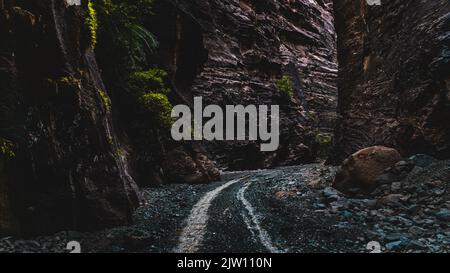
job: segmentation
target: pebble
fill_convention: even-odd
[[[450,201],[448,196],[449,184],[444,178],[433,175],[421,175],[427,172],[427,166],[436,166],[436,160],[422,155],[418,155],[397,164],[390,172],[403,172],[399,176],[388,172],[386,177],[398,179],[380,186],[370,195],[348,198],[330,186],[331,182],[325,183],[325,178],[314,175],[306,176],[301,184],[294,178],[285,179],[282,185],[274,184],[275,191],[269,191],[271,196],[277,191],[286,191],[286,186],[297,198],[284,198],[279,202],[299,202],[318,217],[306,219],[319,222],[328,217],[335,219],[328,227],[332,232],[345,230],[353,238],[342,238],[342,242],[354,243],[359,248],[364,248],[361,239],[365,242],[374,240],[380,242],[384,249],[390,252],[450,252],[450,232],[449,228],[450,216]],[[51,238],[22,241],[11,238],[0,239],[0,252],[6,252],[14,250],[27,250],[46,249],[50,251],[63,250],[63,241],[67,240],[67,233],[60,233]],[[185,214],[172,211],[171,215],[175,216],[177,221],[182,221]],[[311,238],[311,245],[322,246],[325,239],[318,236],[318,242],[314,243]],[[111,235],[108,240],[113,241],[122,235],[109,232],[106,235]],[[271,181],[276,178],[282,180],[278,174],[267,176]],[[191,190],[186,196],[193,196],[194,191],[200,196],[203,192]],[[160,214],[156,208],[166,208],[157,206],[149,215]],[[117,245],[114,251],[118,252],[123,251],[123,246]],[[323,181],[317,184],[311,185],[306,182],[316,180]],[[298,221],[306,221],[301,211],[299,215]],[[83,237],[84,234],[71,233],[71,237]],[[153,224],[151,216],[145,216],[149,223]],[[166,228],[155,234],[167,234]],[[189,211],[192,204],[188,202],[185,209]],[[152,246],[157,251],[161,251],[160,246]],[[417,179],[411,174],[420,175],[421,179]],[[175,204],[180,204],[183,200],[176,200]],[[150,207],[155,202],[148,202]],[[307,213],[306,217],[313,217]],[[323,251],[332,251],[330,248]],[[159,240],[155,239],[153,244]]]
[[[402,185],[402,183],[400,182],[395,182],[391,184],[391,190],[395,192],[400,190]]]
[[[324,189],[323,192],[324,197],[331,200],[335,200],[339,199],[339,194],[337,190],[331,187],[328,187]]]
[[[394,250],[398,248],[403,244],[404,244],[403,241],[399,240],[400,241],[396,241],[386,244],[386,246],[385,246],[387,250]]]
[[[441,220],[444,221],[450,221],[450,210],[446,209],[441,209],[437,214],[436,212],[436,217]]]

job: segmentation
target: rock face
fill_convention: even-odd
[[[0,158],[0,216],[1,214],[0,221],[0,232],[5,233],[13,233],[17,228],[17,220],[12,212],[10,196],[9,195],[9,187],[6,175],[4,169],[4,160]]]
[[[336,86],[337,68],[335,46],[336,45],[331,1],[324,0],[318,1],[242,0],[222,1],[218,0],[206,1],[202,0],[174,1],[159,1],[155,7],[156,16],[149,25],[157,35],[161,45],[160,60],[174,76],[174,81],[178,92],[190,103],[193,96],[202,96],[204,104],[229,105],[249,104],[264,105],[279,104],[281,115],[281,133],[279,150],[273,153],[263,153],[259,151],[260,144],[250,141],[205,143],[207,149],[222,167],[230,169],[253,169],[279,165],[296,164],[314,161],[320,147],[317,138],[323,135],[329,136],[334,126],[337,91]],[[274,83],[285,75],[292,79],[294,95],[291,99],[284,99]]]
[[[1,153],[0,184],[0,232],[47,233],[64,229],[94,229],[128,222],[134,209],[139,204],[139,197],[134,181],[128,174],[127,165],[118,151],[120,146],[116,139],[112,124],[107,92],[103,84],[89,41],[89,31],[85,26],[86,10],[77,6],[66,6],[65,1],[48,0],[44,1],[1,1],[4,5],[0,11],[0,56],[1,136],[14,143],[14,154]],[[19,223],[17,227],[13,218]]]
[[[291,1],[281,0],[178,0],[156,1],[155,16],[145,22],[161,43],[156,61],[168,70],[174,94],[171,102],[191,104],[195,96],[202,96],[204,104],[231,105],[281,105],[280,147],[276,152],[260,153],[260,143],[249,141],[194,143],[183,143],[166,150],[150,164],[129,170],[128,163],[140,154],[122,143],[123,124],[112,118],[113,103],[103,81],[115,81],[113,77],[102,77],[92,47],[92,32],[86,25],[86,2],[51,0],[0,1],[0,232],[45,233],[63,229],[94,229],[128,222],[140,199],[133,176],[147,181],[154,174],[154,181],[202,183],[218,179],[219,173],[207,153],[225,169],[253,169],[313,162],[329,144],[336,121],[337,100],[341,117],[336,130],[335,161],[340,161],[363,147],[378,145],[393,147],[403,154],[426,153],[438,157],[450,157],[450,124],[446,119],[450,114],[450,4],[448,0],[422,1],[381,0],[381,5],[368,5],[366,1],[336,0],[334,4],[335,23],[332,0]],[[344,178],[337,178],[336,186],[345,188],[357,182],[369,187],[382,170],[399,160],[399,153],[376,146],[356,153],[344,165]],[[291,80],[293,96],[287,97],[277,88],[277,81],[286,77]],[[337,92],[337,53],[340,65],[339,80],[339,99]],[[447,217],[447,210],[438,217]],[[395,196],[385,199],[391,203]],[[337,51],[335,24],[338,36]],[[326,194],[334,198],[332,190]]]
[[[450,154],[450,124],[446,119],[450,114],[450,2],[446,0],[426,1],[405,1],[399,0],[381,1],[381,5],[368,5],[366,1],[336,0],[334,4],[336,27],[338,37],[339,79],[339,112],[342,117],[336,132],[336,161],[340,162],[354,152],[362,148],[377,144],[395,147],[403,154],[427,153],[442,158],[448,158]]]
[[[392,166],[396,163],[401,160],[401,156],[395,149],[379,146],[374,146],[359,151],[345,160],[341,168],[337,174],[333,183],[333,187],[342,191],[346,191],[353,188],[357,188],[365,190],[373,190],[376,186],[377,178],[382,174],[384,170]]]
[[[164,174],[167,183],[181,183],[183,182],[191,184],[196,184],[207,183],[212,181],[216,181],[220,179],[220,172],[206,155],[206,151],[200,145],[192,144],[173,149],[166,155],[166,159],[162,163],[162,167]]]

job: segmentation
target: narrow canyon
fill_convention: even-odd
[[[450,2],[446,0],[421,1],[383,0],[379,3],[364,0],[138,0],[133,3],[123,0],[0,0],[0,252],[65,252],[68,241],[80,241],[84,250],[92,252],[364,252],[369,241],[379,241],[387,251],[449,252],[450,238],[450,95]],[[193,106],[194,97],[202,97],[204,105],[280,105],[280,146],[275,152],[260,152],[261,141],[174,141],[170,134],[172,107],[179,104]],[[362,189],[351,188],[360,182],[367,182]],[[366,159],[375,154],[381,159]]]

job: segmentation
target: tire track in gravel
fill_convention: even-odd
[[[209,212],[211,220],[207,223],[207,233],[205,234],[204,241],[199,251],[205,253],[262,253],[267,252],[267,250],[253,231],[248,229],[243,216],[242,215],[247,212],[241,201],[236,198],[236,195],[243,185],[239,183],[233,185],[222,192],[214,201]]]
[[[187,224],[185,228],[184,228],[180,237],[178,246],[175,252],[180,253],[193,253],[197,252],[203,240],[203,238],[206,232],[206,225],[209,219],[208,215],[208,211],[211,205],[211,202],[225,189],[236,183],[240,182],[243,178],[239,178],[228,182],[205,194],[200,200],[193,208],[187,220]]]
[[[247,227],[254,235],[258,237],[260,241],[264,246],[270,253],[281,253],[286,252],[274,246],[269,235],[266,230],[262,228],[259,221],[259,217],[255,211],[254,207],[251,204],[245,197],[245,193],[249,187],[253,183],[248,181],[244,186],[240,188],[236,195],[237,199],[241,201],[249,216],[249,219],[243,211],[242,216]]]
[[[269,252],[276,253],[281,253],[286,251],[278,247],[273,243],[269,234],[261,225],[260,220],[265,216],[258,213],[256,208],[252,206],[251,200],[254,196],[253,191],[253,187],[257,187],[264,183],[264,178],[275,174],[274,171],[269,171],[264,170],[256,172],[245,172],[229,173],[231,179],[237,176],[247,176],[241,179],[245,183],[236,183],[223,190],[211,204],[208,214],[210,219],[206,226],[206,231],[204,235],[203,242],[198,250],[201,252],[216,253],[265,253]],[[248,179],[250,173],[252,178]]]

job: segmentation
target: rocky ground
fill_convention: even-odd
[[[318,164],[282,168],[278,169],[225,173],[222,181],[208,185],[170,185],[143,190],[145,202],[135,214],[135,225],[127,227],[121,227],[93,233],[63,232],[54,235],[26,240],[19,240],[11,237],[0,239],[0,252],[67,252],[66,243],[73,240],[81,242],[82,252],[175,252],[184,237],[196,243],[188,248],[200,252],[369,252],[368,244],[374,241],[380,244],[382,252],[450,252],[450,199],[449,195],[450,161],[437,161],[429,156],[418,155],[398,163],[392,168],[387,170],[378,180],[382,185],[369,195],[343,195],[330,186],[337,168]],[[191,222],[190,211],[200,209],[206,209],[207,214],[204,226],[200,227]],[[204,200],[214,191],[218,193],[210,200]],[[197,229],[193,231],[185,227],[192,225]]]

